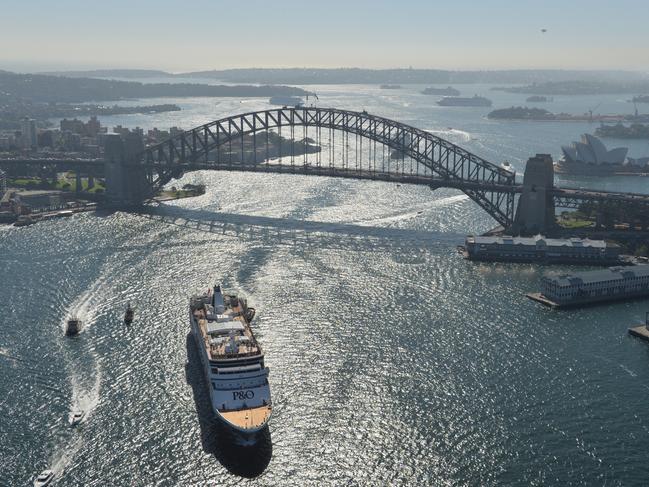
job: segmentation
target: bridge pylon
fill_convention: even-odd
[[[517,235],[533,235],[550,231],[556,226],[555,207],[552,191],[554,187],[554,168],[552,156],[548,154],[539,154],[527,160],[523,182],[523,190],[519,199],[513,225],[507,232]]]
[[[105,173],[108,205],[116,207],[129,207],[140,206],[146,199],[151,197],[151,188],[147,176],[147,168],[138,166],[139,155],[144,148],[141,138],[135,134],[127,134],[122,136],[116,134],[107,136],[104,148],[105,152]]]

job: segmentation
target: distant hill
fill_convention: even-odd
[[[60,76],[80,78],[78,77],[95,78],[144,78],[167,77],[173,77],[174,74],[159,70],[131,69],[98,69],[96,70],[68,71],[59,71],[36,73],[38,74]]]
[[[275,84],[295,84],[299,85],[318,84],[441,84],[447,85],[455,83],[518,84],[535,84],[551,82],[580,81],[614,82],[640,81],[648,78],[647,74],[632,71],[578,70],[517,70],[455,71],[432,69],[406,69],[402,68],[388,69],[334,68],[243,68],[189,72],[175,74],[157,70],[119,69],[106,69],[86,71],[72,71],[48,73],[59,76],[97,78],[137,78],[142,79],[159,77],[208,79],[231,83]]]
[[[513,93],[518,93],[540,95],[573,95],[596,94],[624,94],[649,93],[649,79],[631,79],[629,80],[592,80],[570,81],[548,82],[516,87],[512,87],[494,88],[503,91]]]
[[[283,68],[279,69],[248,68],[181,73],[177,76],[212,79],[225,82],[244,83],[289,84],[440,84],[446,85],[456,83],[501,83],[522,84],[565,81],[573,80],[616,81],[642,80],[648,78],[643,73],[628,71],[600,71],[554,70],[504,70],[482,71],[454,71],[430,69],[376,69],[344,68],[329,69],[311,68]]]
[[[295,96],[305,96],[308,92],[299,88],[284,86],[256,86],[244,85],[232,86],[180,83],[146,83],[88,78],[80,78],[32,74],[22,74],[0,71],[0,102],[22,101],[68,103],[94,101],[110,101],[126,99],[161,97],[195,97],[199,96],[222,97],[269,97],[278,95]]]

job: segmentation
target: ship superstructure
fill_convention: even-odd
[[[210,394],[212,408],[216,416],[227,426],[247,440],[254,439],[255,435],[266,426],[271,416],[272,408],[268,376],[269,370],[264,363],[264,355],[250,327],[250,322],[254,316],[254,309],[247,306],[246,300],[233,294],[225,294],[218,283],[207,294],[192,297],[190,303],[190,320],[192,332],[196,340]]]

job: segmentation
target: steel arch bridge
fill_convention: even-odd
[[[432,188],[449,187],[460,189],[489,213],[504,228],[510,227],[514,220],[515,198],[520,189],[516,184],[514,174],[454,144],[418,128],[382,117],[360,112],[330,108],[308,107],[285,107],[236,115],[217,120],[176,135],[164,142],[148,147],[131,158],[129,164],[145,167],[150,197],[173,179],[187,171],[209,169],[301,174],[377,180],[426,185]],[[291,151],[282,152],[282,130],[289,130]],[[272,133],[279,134],[279,150],[272,154],[269,138]],[[301,154],[295,155],[295,141],[301,134]],[[342,141],[340,154],[335,152],[336,132]],[[233,161],[233,147],[240,152],[239,161]],[[386,147],[389,153],[386,161],[385,153]],[[307,153],[316,155],[309,158]]]

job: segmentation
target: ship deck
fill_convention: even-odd
[[[262,406],[253,408],[234,411],[218,411],[225,420],[239,428],[246,429],[254,429],[260,427],[269,420],[273,408],[269,405]]]
[[[193,314],[200,330],[202,339],[210,360],[229,359],[260,354],[261,350],[257,343],[249,324],[244,315],[244,310],[239,302],[236,307],[226,307],[224,314],[230,316],[229,323],[240,323],[241,328],[236,335],[236,352],[228,351],[228,346],[230,342],[230,335],[228,332],[210,336],[208,332],[208,326],[216,322],[208,319],[205,308],[194,311]]]

